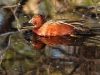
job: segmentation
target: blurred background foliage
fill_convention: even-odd
[[[85,45],[87,45],[87,47],[83,46],[75,46],[57,45],[59,46],[53,45],[45,45],[47,46],[43,49],[39,50],[33,47],[31,43],[30,43],[24,39],[23,38],[22,34],[24,30],[20,29],[21,25],[25,22],[29,21],[33,15],[37,14],[46,15],[44,16],[48,19],[46,20],[54,19],[58,19],[77,20],[85,20],[86,22],[85,26],[92,27],[97,27],[97,25],[100,29],[100,0],[0,0],[0,75],[99,75],[100,73],[100,65],[99,61],[100,55],[100,35],[94,36],[96,37],[91,37],[84,42]],[[59,51],[59,50],[63,50],[66,51],[65,54]],[[99,60],[95,62],[95,58]],[[77,52],[80,52],[80,55],[78,55],[79,53]],[[100,32],[97,33],[100,34]],[[87,51],[88,49],[89,51],[89,52]],[[76,55],[75,53],[76,51]]]

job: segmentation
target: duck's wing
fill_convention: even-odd
[[[90,29],[90,28],[85,26],[81,24],[72,24],[74,29],[74,34],[79,35],[90,35],[94,34]]]

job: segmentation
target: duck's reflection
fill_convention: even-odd
[[[32,44],[35,48],[40,49],[44,49],[45,47],[46,52],[50,54],[46,54],[51,57],[53,56],[57,56],[55,57],[60,56],[61,53],[65,55],[70,55],[80,57],[80,56],[83,57],[87,58],[91,59],[89,58],[94,59],[96,59],[94,58],[99,59],[100,57],[100,50],[99,52],[100,47],[92,46],[88,46],[84,45],[85,38],[86,40],[87,38],[88,37],[83,38],[85,37],[73,37],[69,36],[57,37],[44,37],[36,36],[32,38]]]
[[[45,48],[45,49],[47,56],[51,57],[55,57],[53,58],[58,57],[56,58],[60,57],[59,58],[65,57],[65,55],[67,55],[79,57],[83,57],[91,59],[96,59],[94,58],[99,59],[100,57],[100,50],[99,52],[100,47],[92,46],[88,46],[84,45],[84,40],[85,42],[86,36],[85,38],[83,37],[73,37],[69,36],[57,37],[46,37],[34,36],[36,37],[32,37],[32,44],[35,48],[40,49],[40,50]]]
[[[78,46],[82,45],[85,39],[84,37],[79,36],[75,37],[69,36],[63,36],[49,37],[43,37],[37,36],[33,36],[32,40],[32,44],[35,48],[40,49],[44,48],[44,46],[49,45],[55,46],[56,45],[68,45],[77,46],[78,44]]]

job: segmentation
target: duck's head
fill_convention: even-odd
[[[38,13],[38,15],[34,15],[30,21],[28,22],[31,23],[32,23],[35,29],[36,28],[42,26],[46,21],[45,17],[43,15],[39,15]]]
[[[39,15],[34,15],[29,22],[23,23],[22,28],[26,29],[27,28],[37,28],[43,25],[46,21],[45,17],[42,15],[37,14]]]

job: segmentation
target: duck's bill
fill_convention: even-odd
[[[35,26],[33,24],[29,22],[26,22],[22,24],[21,29],[31,29]]]

